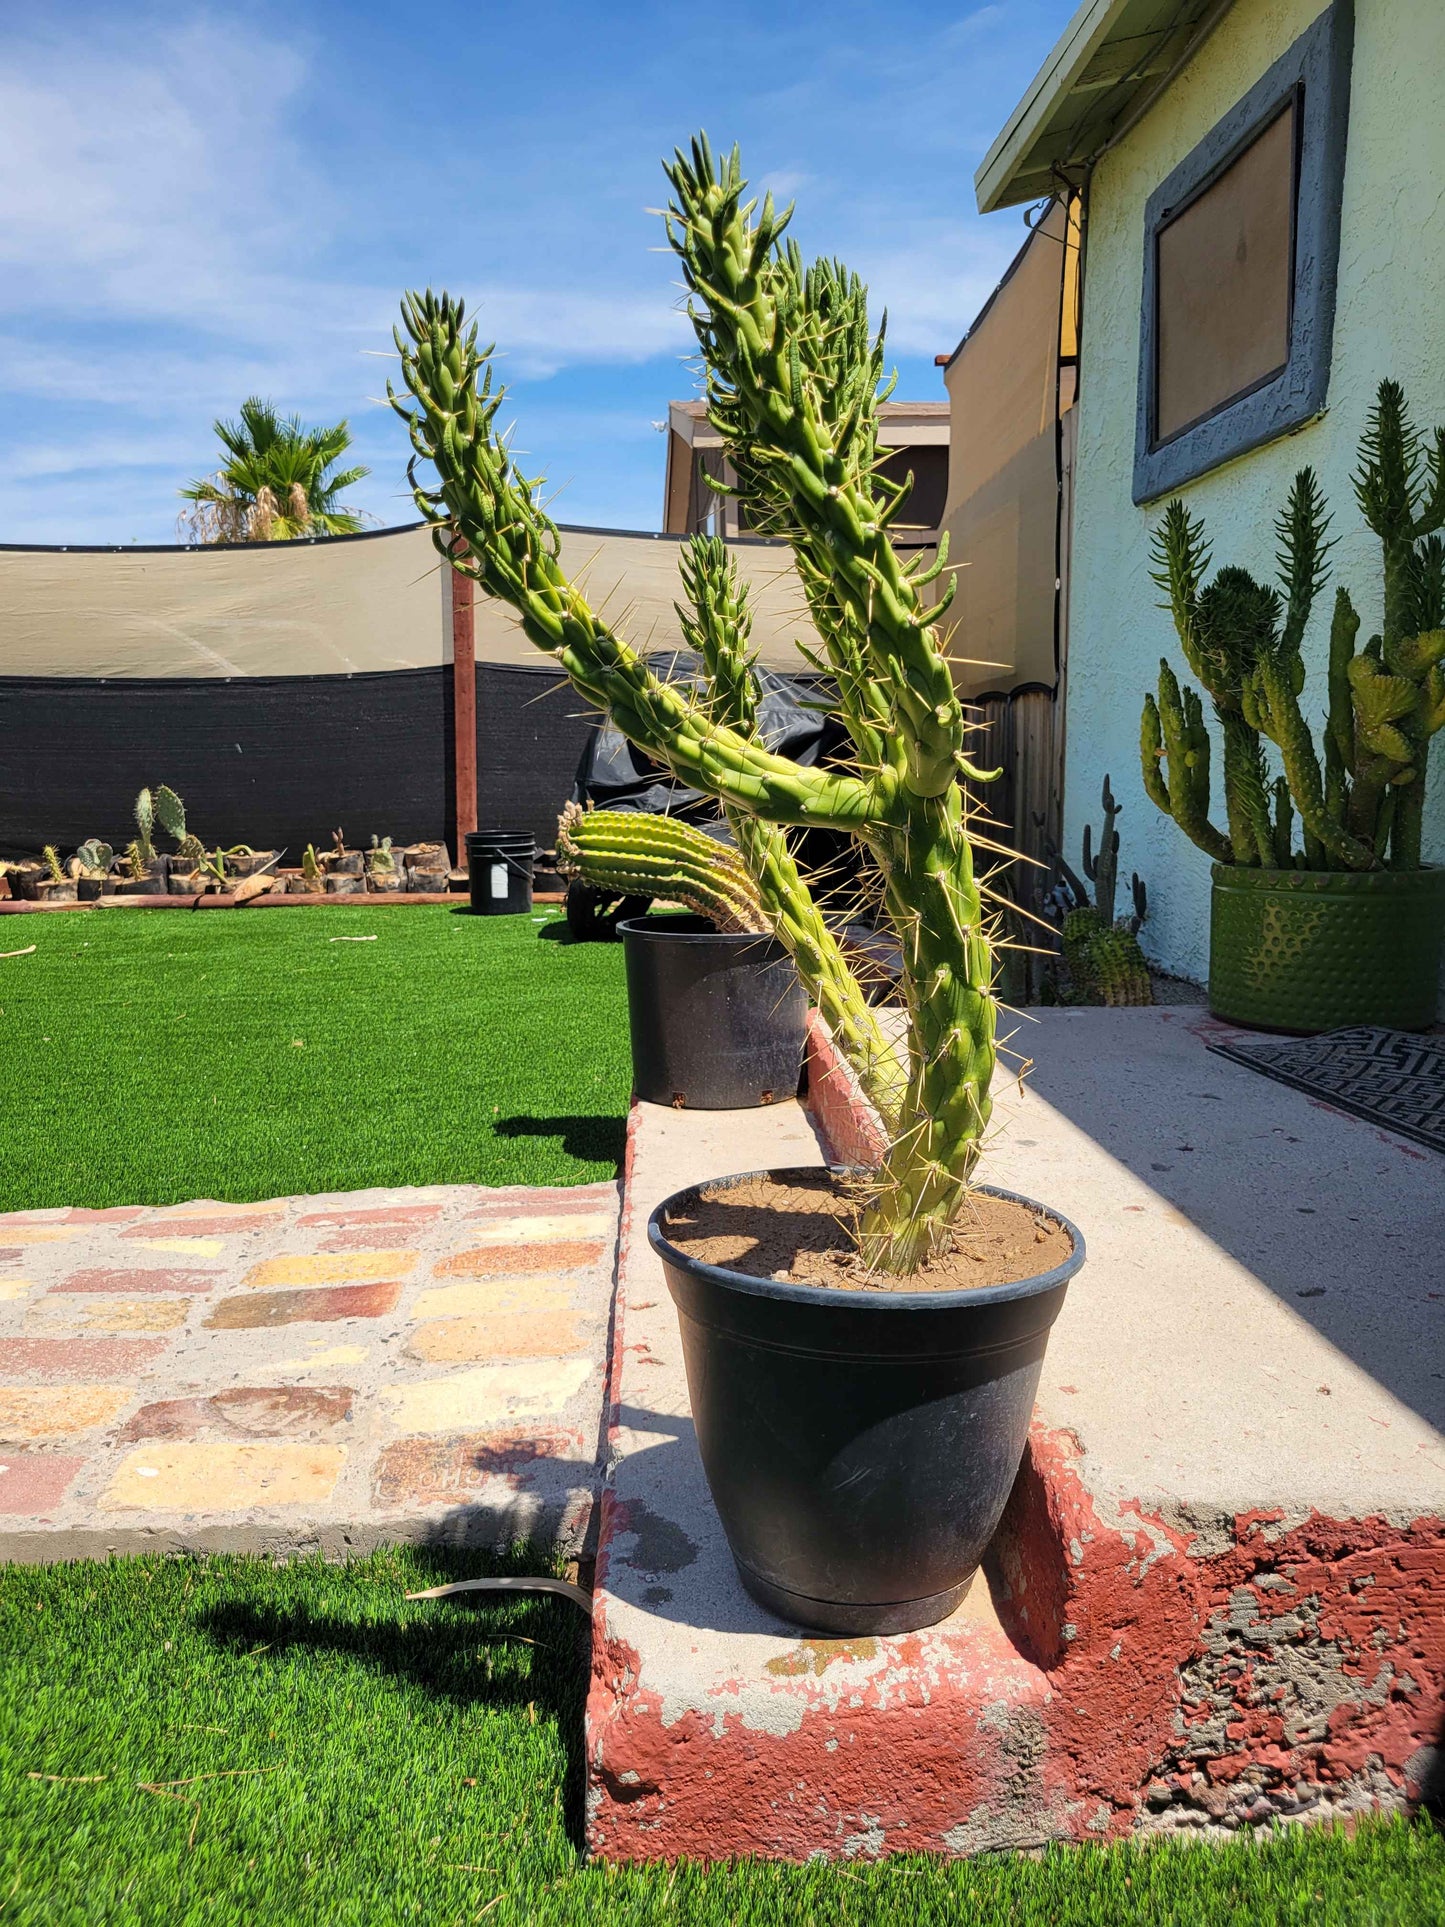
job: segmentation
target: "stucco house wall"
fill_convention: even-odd
[[[1140,871],[1149,885],[1150,915],[1141,939],[1162,968],[1202,981],[1208,970],[1209,861],[1145,798],[1139,773],[1138,730],[1142,700],[1164,654],[1184,673],[1172,625],[1149,574],[1149,538],[1164,503],[1132,504],[1145,203],[1152,191],[1321,12],[1320,0],[1241,0],[1137,126],[1097,163],[1090,190],[1081,367],[1067,703],[1065,854],[1076,859],[1085,820],[1098,822],[1100,785],[1106,771],[1123,805],[1121,867]],[[1439,0],[1358,0],[1332,366],[1326,413],[1311,424],[1199,478],[1179,492],[1207,524],[1216,564],[1232,562],[1273,579],[1273,519],[1299,466],[1314,465],[1334,512],[1333,580],[1348,584],[1369,634],[1379,621],[1379,548],[1357,513],[1351,484],[1356,446],[1378,379],[1389,374],[1403,383],[1418,425],[1427,430],[1445,419],[1445,122],[1439,103],[1445,67],[1445,5]],[[1426,810],[1426,859],[1445,862],[1445,738],[1435,739]],[[1318,601],[1306,646],[1311,720],[1320,714],[1331,588]],[[1216,822],[1224,816],[1215,753]]]

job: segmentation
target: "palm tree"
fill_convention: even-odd
[[[182,488],[178,494],[191,506],[180,513],[179,528],[191,541],[206,544],[280,540],[354,533],[362,527],[362,515],[336,505],[337,495],[372,472],[364,465],[331,473],[352,442],[346,420],[328,428],[303,428],[299,416],[281,418],[271,402],[252,396],[242,404],[239,422],[216,420],[212,426],[226,457],[215,475]]]

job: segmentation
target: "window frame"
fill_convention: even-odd
[[[1334,0],[1149,196],[1144,212],[1144,263],[1133,494],[1136,505],[1148,502],[1313,419],[1325,408],[1330,372],[1348,119],[1353,29],[1353,0]],[[1156,438],[1160,233],[1212,187],[1293,102],[1295,110],[1291,277],[1286,361],[1282,367],[1161,441]]]

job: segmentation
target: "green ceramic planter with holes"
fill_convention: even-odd
[[[1357,873],[1261,870],[1215,863],[1213,867],[1209,1001],[1214,1016],[1248,1026],[1294,1033],[1315,1033],[1352,1025],[1376,1025],[1408,1030],[1423,1030],[1435,1022],[1445,921],[1445,868]]]

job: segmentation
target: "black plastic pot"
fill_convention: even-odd
[[[533,867],[535,856],[535,839],[531,833],[490,829],[467,833],[465,840],[470,902],[473,913],[495,915],[526,914],[533,908]]]
[[[692,1202],[697,1188],[673,1195],[650,1216],[648,1231],[678,1311],[693,1418],[708,1484],[744,1586],[769,1610],[804,1626],[839,1634],[898,1633],[938,1622],[961,1601],[997,1526],[1020,1463],[1048,1334],[1085,1254],[1082,1236],[1062,1215],[1005,1191],[980,1187],[1044,1213],[1070,1233],[1074,1248],[1066,1264],[1019,1283],[949,1293],[840,1291],[761,1278],[691,1259],[667,1240],[668,1215]],[[816,1172],[773,1172],[783,1182],[814,1179]]]
[[[806,1034],[807,1001],[788,951],[773,938],[749,933],[720,933],[703,918],[685,913],[626,919],[617,925],[624,944],[635,1096],[677,1108],[726,1109],[754,1107],[796,1095]]]

